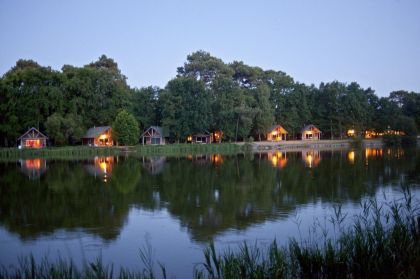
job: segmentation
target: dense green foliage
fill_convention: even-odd
[[[139,135],[139,129],[137,121],[134,116],[125,110],[121,110],[123,111],[119,112],[112,126],[112,136],[117,145],[134,145],[138,143]]]
[[[48,134],[53,145],[77,144],[88,127],[111,124],[120,110],[124,109],[135,115],[140,131],[151,125],[162,125],[169,131],[173,141],[183,142],[188,134],[223,130],[223,140],[244,140],[251,136],[256,139],[262,139],[270,126],[276,123],[283,125],[291,138],[297,137],[304,125],[312,123],[318,126],[323,133],[323,138],[338,138],[343,136],[348,128],[355,128],[357,132],[372,128],[381,131],[388,129],[404,131],[407,136],[414,136],[420,128],[420,93],[401,91],[391,92],[389,97],[378,98],[370,87],[365,89],[355,82],[348,84],[336,81],[309,86],[295,81],[284,72],[252,67],[237,61],[228,64],[204,51],[198,51],[188,56],[184,65],[177,70],[178,74],[162,89],[156,87],[130,88],[115,62],[104,55],[94,62],[82,67],[64,65],[60,71],[41,66],[31,60],[18,60],[16,65],[0,78],[0,146],[14,146],[17,138],[29,127],[33,126]]]

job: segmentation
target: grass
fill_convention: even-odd
[[[0,160],[10,160],[30,158],[39,157],[53,159],[74,159],[90,157],[100,155],[98,156],[103,156],[118,155],[123,150],[116,148],[96,148],[84,146],[70,146],[66,147],[58,147],[38,149],[28,149],[6,148],[0,148]]]
[[[410,190],[406,187],[403,200],[387,202],[380,205],[375,199],[364,202],[361,206],[361,213],[355,217],[350,226],[343,225],[343,220],[350,217],[342,214],[340,207],[336,208],[335,213],[330,220],[334,228],[334,232],[331,236],[322,228],[317,237],[313,235],[305,239],[291,239],[287,245],[279,246],[275,240],[266,248],[256,245],[243,244],[235,251],[226,251],[218,253],[213,243],[204,250],[204,261],[195,267],[192,276],[197,279],[246,278],[420,278],[420,203],[412,197]],[[157,278],[154,272],[151,246],[140,249],[140,257],[144,267],[141,271],[133,272],[125,268],[115,271],[112,265],[105,265],[99,260],[85,265],[82,270],[77,269],[73,263],[64,261],[60,259],[53,263],[44,260],[38,265],[32,256],[24,258],[16,268],[0,268],[0,278]],[[160,263],[161,278],[167,278],[166,268]]]
[[[238,145],[230,143],[223,143],[221,144],[177,144],[150,146],[146,146],[140,145],[124,147],[95,147],[79,146],[57,147],[38,149],[22,149],[20,150],[16,148],[0,148],[0,160],[12,160],[39,157],[53,159],[70,159],[87,158],[93,156],[108,156],[124,154],[129,154],[141,156],[153,155],[176,156],[181,156],[189,154],[208,153],[235,154],[243,151],[246,149]]]

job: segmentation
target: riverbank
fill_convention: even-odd
[[[31,158],[38,157],[54,159],[66,159],[81,158],[95,156],[127,155],[140,156],[182,156],[190,154],[206,154],[210,153],[233,154],[244,152],[260,152],[276,150],[285,151],[298,151],[304,149],[333,150],[335,149],[350,148],[355,144],[355,140],[328,140],[306,141],[297,140],[291,141],[272,142],[266,141],[248,143],[244,142],[213,144],[185,144],[151,145],[122,146],[106,147],[73,146],[61,147],[54,147],[39,149],[0,148],[0,159],[4,160],[24,158]],[[382,140],[363,140],[362,144],[367,147],[375,147],[379,148],[383,146]]]
[[[116,156],[120,155],[131,156],[181,156],[189,154],[206,154],[211,153],[230,154],[234,154],[246,151],[246,146],[243,146],[231,143],[222,143],[220,144],[177,144],[149,146],[140,145],[132,146],[96,147],[80,146],[54,147],[39,149],[0,148],[0,160],[10,160],[32,158],[38,157],[52,159],[73,159],[88,158],[94,156]]]
[[[236,143],[242,146],[249,145],[249,147],[253,152],[270,151],[274,150],[285,151],[297,151],[305,149],[330,150],[348,148],[352,147],[359,144],[368,147],[374,147],[378,148],[383,147],[383,141],[380,139],[374,139],[364,140],[357,142],[352,139],[346,139],[342,140],[310,140],[304,141],[300,140],[282,141],[273,142],[271,141],[264,141],[248,143]]]

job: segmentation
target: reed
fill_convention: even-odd
[[[204,250],[204,260],[194,268],[193,277],[198,279],[259,278],[420,278],[420,201],[415,200],[409,189],[405,187],[403,200],[391,201],[380,204],[375,200],[369,200],[361,204],[361,212],[350,225],[343,225],[343,220],[348,217],[338,208],[330,220],[334,226],[334,235],[329,236],[321,231],[321,241],[316,237],[310,237],[306,239],[291,239],[287,245],[279,246],[275,239],[267,249],[257,245],[251,245],[244,243],[235,251],[230,250],[218,253],[213,242]],[[140,250],[140,258],[143,263],[143,269],[134,272],[124,268],[115,271],[112,265],[104,265],[100,260],[87,264],[80,270],[71,262],[59,259],[53,263],[45,260],[37,264],[32,256],[25,257],[18,267],[10,268],[0,267],[0,278],[152,278],[157,278],[154,271],[151,246]],[[167,278],[165,266],[159,264],[161,271],[161,278]]]

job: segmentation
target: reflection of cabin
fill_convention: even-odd
[[[34,180],[39,179],[42,174],[47,171],[47,167],[46,160],[38,158],[34,159],[20,160],[21,170],[29,179]]]
[[[312,124],[305,126],[302,130],[302,135],[301,139],[304,140],[319,140],[321,135],[321,131],[315,126]]]
[[[89,164],[85,165],[85,167],[88,173],[96,178],[98,177],[104,181],[105,183],[111,176],[114,162],[114,158],[113,156],[101,157],[96,156],[93,161],[92,160]]]
[[[82,138],[82,143],[83,145],[96,146],[111,146],[113,145],[113,141],[111,135],[112,130],[110,126],[99,126],[101,127],[96,127],[90,128]]]
[[[157,156],[155,157],[143,157],[142,160],[142,165],[150,174],[155,175],[161,173],[164,167],[166,161],[166,157],[162,156]]]
[[[37,129],[32,127],[20,137],[18,139],[18,146],[22,148],[41,148],[46,147],[48,137],[43,134],[38,130]]]
[[[286,140],[286,137],[288,132],[280,125],[273,125],[269,130],[266,136],[268,141],[277,141]]]
[[[165,139],[167,136],[165,133],[163,128],[159,126],[151,126],[141,135],[140,140],[143,145],[161,145],[165,144]]]
[[[302,159],[304,162],[306,166],[310,168],[315,167],[319,164],[321,160],[320,151],[318,150],[302,150]]]
[[[284,152],[277,151],[275,152],[268,152],[267,154],[267,158],[271,163],[273,166],[274,167],[279,168],[281,169],[285,167],[287,163],[287,154]]]

